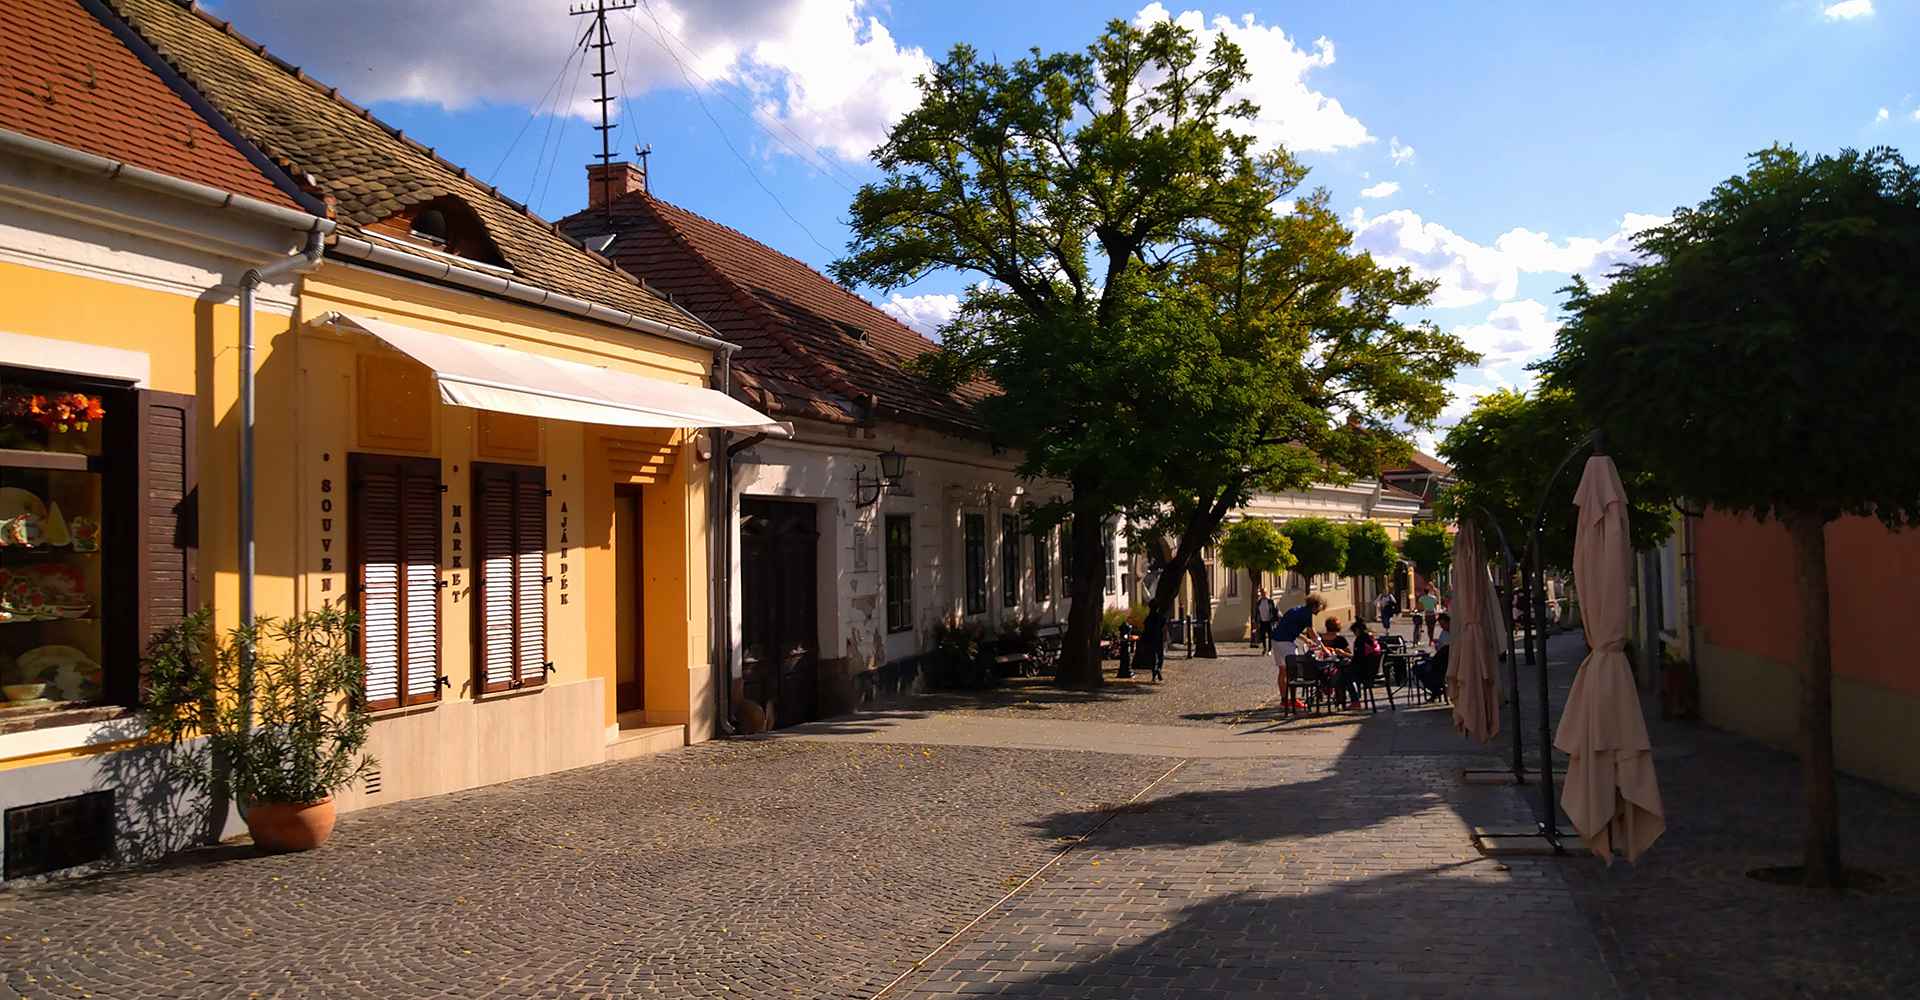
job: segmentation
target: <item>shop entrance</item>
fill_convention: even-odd
[[[616,673],[616,712],[623,713],[645,709],[644,588],[644,570],[641,504],[641,486],[615,486],[614,506]]]
[[[741,500],[742,673],[742,703],[736,706],[747,729],[782,728],[811,720],[818,716],[817,526],[814,504],[758,499]]]

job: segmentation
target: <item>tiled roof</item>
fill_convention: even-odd
[[[184,0],[105,0],[248,140],[321,196],[331,199],[344,229],[370,225],[409,206],[451,193],[477,211],[491,239],[520,280],[685,329],[698,329],[698,323],[604,259],[569,240],[551,225],[339,95],[338,89],[323,85]]]
[[[220,134],[116,37],[111,29],[74,0],[7,0],[0,4],[0,127],[47,141],[288,208],[299,209],[300,204]]]
[[[766,395],[752,400],[785,415],[852,423],[873,415],[977,435],[983,428],[973,406],[992,391],[987,383],[973,382],[950,393],[939,390],[907,371],[907,362],[938,349],[935,344],[809,266],[733,229],[642,192],[617,197],[612,206],[612,231],[619,235],[607,252],[624,267],[674,299],[742,348],[733,361],[744,385]],[[590,210],[570,216],[560,224],[582,240],[610,232],[605,210]]]
[[[1382,483],[1381,487],[1383,495],[1393,497],[1397,499],[1412,500],[1417,502],[1424,501],[1420,495],[1389,483]]]
[[[1453,469],[1440,459],[1414,449],[1408,466],[1387,471],[1391,473],[1408,474],[1429,474],[1447,476],[1453,475]]]

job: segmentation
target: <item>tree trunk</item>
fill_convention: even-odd
[[[1802,513],[1786,518],[1793,542],[1802,613],[1801,751],[1808,824],[1804,849],[1805,885],[1816,888],[1839,888],[1842,882],[1833,750],[1831,633],[1825,529],[1828,520],[1816,514]]]
[[[1104,556],[1102,541],[1103,518],[1097,514],[1076,510],[1072,520],[1072,530],[1068,541],[1073,553],[1073,577],[1065,595],[1071,602],[1067,630],[1063,642],[1057,680],[1063,686],[1099,687],[1103,681],[1100,648],[1100,628],[1103,611],[1103,574],[1100,564]]]
[[[1210,626],[1205,629],[1190,629],[1189,642],[1193,644],[1193,655],[1204,658],[1217,658],[1218,652],[1210,627],[1211,609],[1211,580],[1205,562],[1199,559],[1189,559],[1188,574],[1193,586],[1193,615],[1195,622],[1206,622]],[[1196,631],[1202,638],[1194,638]]]

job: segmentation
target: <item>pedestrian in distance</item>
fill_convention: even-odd
[[[1275,602],[1262,587],[1257,592],[1257,598],[1254,609],[1255,620],[1253,629],[1255,636],[1253,644],[1261,647],[1264,652],[1271,652],[1271,631],[1274,620],[1278,617],[1278,610]]]
[[[1375,600],[1377,615],[1383,635],[1391,629],[1393,618],[1398,614],[1399,606],[1391,590],[1383,591]]]
[[[1430,643],[1436,639],[1435,627],[1437,615],[1440,609],[1441,599],[1437,588],[1432,582],[1428,582],[1418,599],[1419,615],[1424,622]],[[1418,641],[1417,631],[1415,641]]]

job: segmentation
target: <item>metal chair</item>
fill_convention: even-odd
[[[1390,711],[1398,711],[1394,698],[1394,686],[1383,666],[1387,655],[1384,651],[1372,655],[1356,657],[1351,668],[1355,683],[1370,712],[1377,712],[1377,702],[1373,694],[1376,688],[1385,689],[1389,703]]]
[[[1296,709],[1295,705],[1304,705],[1304,710],[1317,715],[1322,710],[1324,681],[1319,662],[1313,656],[1295,653],[1285,657],[1286,675],[1283,694],[1286,715],[1292,715],[1302,709]]]

